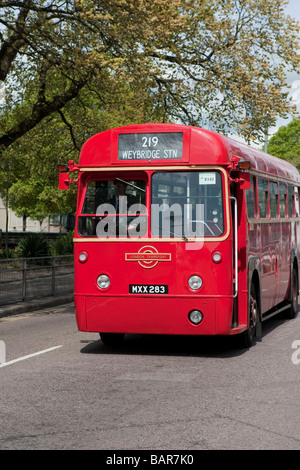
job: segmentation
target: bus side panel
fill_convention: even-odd
[[[74,301],[76,316],[76,320],[79,332],[80,331],[87,331],[86,306],[85,308],[85,296],[75,295],[74,296]]]
[[[274,229],[276,230],[275,224],[267,223],[262,221],[261,228],[261,247],[262,251],[261,256],[261,279],[262,283],[261,288],[261,303],[262,313],[268,310],[274,306],[276,302],[277,280],[277,276],[275,276],[274,251],[274,244],[272,241],[272,236]]]
[[[216,335],[226,335],[231,334],[232,326],[233,301],[233,298],[222,298],[215,298],[216,310]]]
[[[291,269],[290,265],[291,243],[290,237],[291,235],[291,224],[284,221],[281,225],[282,234],[281,232],[280,255],[278,266],[278,290],[277,303],[287,300],[289,292],[290,271]]]

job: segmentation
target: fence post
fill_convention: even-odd
[[[26,281],[27,267],[27,263],[25,258],[23,258],[22,263],[22,300],[23,302],[26,298]]]
[[[55,294],[55,257],[52,257],[52,296],[56,295]]]

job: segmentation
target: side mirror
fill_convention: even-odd
[[[69,187],[70,182],[69,177],[69,173],[63,172],[65,173],[59,173],[59,189],[62,190],[67,190]]]

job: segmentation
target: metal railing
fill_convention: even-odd
[[[73,293],[74,271],[73,255],[60,256],[33,258],[16,258],[0,260],[0,306],[22,301],[44,297]]]

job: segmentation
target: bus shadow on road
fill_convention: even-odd
[[[90,342],[81,349],[81,353],[86,354],[119,354],[165,356],[179,356],[212,357],[231,357],[238,356],[246,352],[248,349],[238,349],[234,344],[235,342],[233,337],[208,337],[204,336],[198,337],[193,336],[153,335],[147,335],[127,334],[120,344],[112,345],[105,344],[100,340]]]
[[[80,351],[84,354],[119,354],[165,356],[182,356],[205,357],[217,357],[224,358],[236,357],[247,353],[250,349],[239,347],[238,336],[195,336],[165,335],[127,334],[120,343],[112,345],[104,344],[101,339],[81,342],[87,343]],[[260,343],[284,324],[290,321],[299,321],[299,316],[293,320],[288,320],[279,314],[264,322],[262,328],[262,337],[253,347],[259,347]]]
[[[263,335],[262,339],[265,338],[279,328],[282,328],[283,325],[287,323],[294,322],[300,322],[300,317],[299,313],[297,315],[294,319],[290,319],[286,318],[284,312],[282,312],[268,319],[264,322],[263,323],[262,331]],[[299,312],[299,308],[298,307],[298,312]]]

